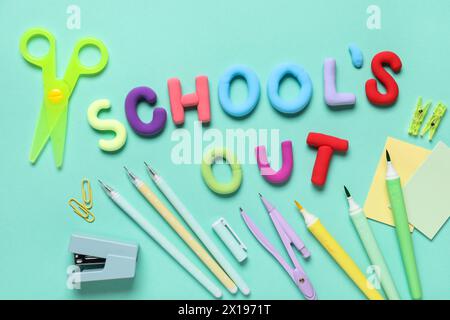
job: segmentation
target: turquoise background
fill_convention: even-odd
[[[0,298],[39,299],[210,299],[210,295],[144,233],[103,194],[95,179],[100,178],[115,188],[146,215],[151,222],[212,278],[197,258],[133,188],[121,168],[125,164],[154,188],[143,167],[143,160],[148,161],[170,184],[250,285],[253,299],[303,299],[284,271],[251,235],[238,214],[238,207],[242,206],[286,258],[286,253],[257,195],[258,190],[273,202],[302,237],[312,253],[311,261],[302,262],[321,299],[361,299],[365,298],[307,231],[293,204],[293,199],[298,199],[321,219],[324,224],[364,271],[369,263],[347,215],[347,207],[342,188],[344,182],[363,205],[381,151],[388,135],[431,148],[440,140],[450,145],[450,119],[444,119],[433,142],[407,136],[407,130],[417,97],[450,103],[449,79],[450,65],[449,19],[450,1],[373,1],[359,0],[323,1],[167,1],[33,1],[1,0],[0,5],[0,81],[1,175],[3,184],[0,201]],[[185,92],[193,92],[195,75],[206,74],[210,82],[212,122],[209,128],[280,129],[281,140],[292,139],[294,148],[295,169],[289,183],[280,187],[270,185],[261,178],[255,165],[243,164],[244,180],[238,193],[225,199],[212,193],[202,181],[199,165],[174,165],[169,157],[174,144],[170,138],[176,128],[170,118],[163,133],[156,138],[141,138],[133,132],[126,121],[123,107],[126,94],[137,85],[150,85],[158,94],[158,106],[169,107],[166,80],[178,76]],[[62,76],[74,45],[79,38],[91,35],[103,40],[111,54],[108,66],[100,76],[81,78],[71,99],[63,170],[55,169],[51,148],[48,144],[36,165],[27,162],[42,97],[41,71],[25,62],[18,49],[19,38],[29,27],[44,26],[56,36],[58,73]],[[84,284],[82,290],[67,290],[66,285],[66,268],[72,261],[68,248],[70,234],[77,232],[137,242],[141,246],[135,280]],[[314,85],[313,99],[307,109],[294,117],[283,116],[270,106],[265,92],[268,75],[279,63],[296,62],[308,70]],[[447,224],[432,242],[417,231],[413,236],[425,299],[450,299],[450,259],[448,247],[450,232]],[[262,88],[261,100],[253,113],[245,119],[237,120],[227,116],[219,106],[217,95],[217,81],[229,66],[239,63],[249,66],[258,74]],[[402,58],[403,70],[395,78],[400,88],[400,98],[393,107],[384,109],[370,105],[365,97],[364,82],[371,77],[370,62],[373,55],[383,50],[392,50]],[[350,139],[350,150],[346,156],[334,156],[325,189],[319,191],[309,182],[316,152],[306,147],[305,138],[311,130]],[[86,119],[86,111],[90,103],[99,98],[109,98],[113,107],[101,117],[119,119],[128,127],[127,145],[119,153],[107,154],[98,149],[97,140],[109,136],[91,129]],[[357,96],[356,107],[343,111],[332,111],[323,102],[322,68],[325,56],[337,59],[339,91],[353,91]],[[371,223],[403,299],[410,299],[393,228],[375,222]],[[221,215],[227,219],[249,248],[249,259],[241,266],[237,263],[209,228]],[[73,213],[66,203],[70,197],[80,198],[80,181],[85,176],[93,183],[95,222],[90,225]],[[366,28],[367,8],[371,3],[381,7],[381,31]],[[71,3],[81,7],[81,30],[68,30],[66,9]],[[361,71],[352,67],[347,48],[354,41],[363,51],[365,63]],[[280,91],[287,99],[296,95],[298,87],[288,78]],[[233,99],[245,99],[245,85],[239,81],[233,88]],[[198,114],[192,110],[186,114],[185,128],[191,131]],[[139,107],[143,119],[151,119],[152,108]],[[217,173],[226,180],[227,169],[217,166]],[[233,296],[223,290],[226,298],[244,298],[241,294]]]

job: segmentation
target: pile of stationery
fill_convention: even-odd
[[[411,297],[419,300],[422,296],[422,287],[411,233],[415,228],[432,241],[450,215],[450,199],[448,189],[450,178],[450,149],[441,141],[431,151],[393,138],[387,137],[364,207],[360,207],[353,198],[348,188],[344,187],[351,221],[372,264],[380,270],[376,280],[381,286],[370,283],[354,260],[328,231],[318,218],[295,201],[308,230],[356,286],[370,300],[381,300],[385,298],[395,300],[400,299],[393,279],[367,218],[395,226],[397,238]],[[62,168],[70,98],[80,76],[98,74],[105,68],[109,58],[108,52],[103,42],[95,38],[83,38],[76,44],[63,79],[56,76],[56,40],[52,33],[42,27],[26,31],[20,40],[20,51],[26,61],[42,69],[44,86],[42,106],[31,147],[30,162],[35,163],[50,139],[56,166]],[[143,180],[125,167],[126,173],[132,184],[158,214],[163,218],[218,281],[231,293],[251,294],[249,286],[214,243],[210,237],[165,180],[145,162],[150,178],[178,215],[174,214]],[[135,274],[138,249],[136,244],[126,243],[75,234],[71,238],[69,249],[74,259],[73,269],[68,274],[68,284],[75,286],[83,282],[133,278]],[[318,299],[320,292],[298,260],[292,247],[296,247],[304,259],[310,259],[311,252],[278,210],[263,196],[258,194],[293,264],[288,263],[245,211],[239,208],[243,221],[257,240],[275,259],[287,273],[306,300]],[[267,96],[274,109],[283,114],[290,115],[298,113],[308,106],[312,96],[312,82],[307,72],[297,64],[287,63],[276,67],[268,79]],[[218,100],[224,112],[233,117],[240,118],[249,114],[259,102],[260,86],[258,76],[248,67],[238,65],[230,68],[220,79]],[[223,295],[221,289],[118,192],[107,184],[99,180],[101,187],[109,198],[212,295],[218,299]],[[204,153],[201,170],[204,181],[211,191],[223,196],[230,195],[238,190],[243,180],[243,173],[237,155],[220,145]],[[385,67],[398,74],[403,66],[399,56],[390,51],[382,51],[373,56],[371,67],[375,79],[366,80],[365,88],[368,101],[376,106],[388,107],[398,101],[399,87]],[[208,76],[198,76],[195,81],[196,92],[182,95],[180,79],[172,78],[167,82],[173,123],[178,125],[184,124],[186,108],[196,108],[199,120],[204,123],[211,122]],[[151,105],[156,103],[157,95],[150,87],[138,87],[131,90],[125,100],[125,112],[129,123],[137,135],[149,137],[159,134],[166,124],[167,114],[165,108],[154,108],[152,122],[144,123],[136,112],[139,101],[144,101]],[[333,154],[337,152],[345,154],[349,148],[349,140],[310,131],[305,143],[318,150],[310,182],[319,187],[324,187]],[[98,131],[114,131],[114,139],[99,141],[99,147],[105,152],[116,152],[125,145],[127,134],[123,124],[115,120],[106,121],[96,118],[99,112],[110,107],[109,99],[101,99],[92,103],[88,110],[88,122]],[[289,180],[293,167],[292,141],[287,140],[282,143],[283,163],[278,171],[273,170],[268,162],[265,146],[256,146],[257,165],[263,178],[271,184],[282,186]],[[412,137],[428,133],[430,142],[435,135],[447,108],[442,102],[438,103],[422,130],[431,102],[423,103],[419,97],[408,132]],[[356,96],[351,93],[342,93],[336,91],[336,60],[328,57],[324,62],[324,101],[332,110],[343,110],[356,104]],[[239,263],[248,257],[246,247],[224,218],[219,218],[212,227]],[[68,202],[73,211],[88,223],[94,222],[92,189],[88,180],[82,179],[82,202],[73,197]],[[230,96],[230,84],[237,78],[244,78],[248,87],[248,99],[242,105],[234,105]],[[279,87],[286,76],[294,76],[302,90],[293,101],[285,101],[279,94]],[[212,166],[219,157],[231,166],[232,178],[227,184],[215,180]],[[84,66],[78,56],[82,49],[89,46],[97,48],[100,53],[100,61],[93,66]],[[47,55],[36,57],[28,49],[28,44],[33,38],[44,38],[50,43]],[[349,48],[353,65],[360,69],[363,63],[362,51],[353,43]],[[382,82],[386,92],[379,92],[377,82]]]

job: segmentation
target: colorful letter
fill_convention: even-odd
[[[110,101],[106,99],[103,99],[94,101],[89,107],[87,114],[89,124],[95,129],[101,131],[112,131],[115,133],[115,137],[110,140],[100,139],[98,144],[101,150],[109,152],[113,152],[120,149],[124,146],[127,137],[126,130],[125,126],[117,120],[102,120],[98,118],[98,113],[102,110],[110,108]]]
[[[260,94],[260,87],[258,77],[254,71],[243,65],[236,65],[227,70],[224,75],[220,78],[218,86],[218,95],[220,104],[225,112],[234,117],[243,117],[249,114],[256,106],[259,100]],[[239,77],[243,78],[246,81],[248,89],[248,95],[246,101],[239,105],[233,104],[230,95],[232,81]]]
[[[218,194],[225,195],[230,195],[238,190],[242,182],[242,172],[241,167],[236,156],[230,151],[225,148],[217,147],[206,151],[203,157],[201,167],[201,173],[204,181],[209,188],[214,192]],[[216,179],[212,170],[212,166],[217,159],[221,159],[226,160],[229,164],[231,168],[232,174],[232,179],[228,182],[220,182]]]
[[[165,126],[167,115],[165,109],[158,107],[153,110],[153,117],[151,122],[147,123],[142,122],[137,113],[137,106],[140,101],[145,101],[152,106],[156,103],[157,97],[156,93],[151,88],[142,86],[144,87],[137,87],[131,90],[128,94],[125,101],[125,111],[128,122],[134,131],[141,136],[153,136],[161,132]]]
[[[269,100],[272,106],[281,113],[290,114],[294,114],[303,110],[311,100],[313,88],[312,82],[307,72],[300,66],[293,64],[283,64],[277,67],[276,67],[269,77],[267,88],[267,92]],[[301,87],[301,91],[297,97],[291,101],[287,101],[281,98],[279,91],[280,85],[283,79],[288,76],[291,76],[298,82]]]
[[[210,120],[210,104],[208,78],[205,76],[198,76],[196,79],[196,92],[188,94],[182,95],[182,92],[180,80],[176,78],[169,79],[167,83],[168,87],[172,117],[173,120],[176,125],[180,125],[184,123],[185,116],[184,114],[185,108],[189,108],[196,107],[197,109],[199,122],[208,123]]]
[[[351,93],[338,93],[336,89],[336,60],[331,58],[326,58],[324,64],[324,91],[325,101],[328,106],[332,107],[336,107],[351,106],[355,104],[356,100],[356,96]],[[342,107],[338,109],[343,109]]]
[[[319,133],[309,133],[307,137],[307,144],[312,147],[318,148],[318,150],[314,166],[311,180],[314,185],[321,186],[325,184],[330,163],[332,155],[335,151],[344,153],[347,152],[349,144],[347,140],[342,139],[332,136]]]
[[[398,85],[392,76],[384,69],[384,65],[388,65],[392,69],[394,73],[399,73],[402,67],[402,63],[399,57],[395,53],[387,51],[377,53],[374,57],[371,64],[372,72],[385,88],[387,93],[380,93],[377,87],[377,81],[374,79],[370,79],[366,82],[365,87],[367,98],[372,104],[380,106],[389,106],[395,103],[398,97],[399,91]]]
[[[351,43],[348,48],[351,58],[353,66],[358,69],[359,69],[363,66],[364,60],[362,52],[356,44],[352,43]]]
[[[289,140],[282,142],[281,146],[282,152],[282,160],[283,162],[281,167],[278,171],[274,171],[270,166],[267,159],[266,148],[263,146],[257,146],[255,150],[256,152],[256,157],[259,169],[261,174],[265,180],[271,183],[276,184],[280,184],[284,183],[288,180],[291,175],[293,167],[293,161],[292,142]]]

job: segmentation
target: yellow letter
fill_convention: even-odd
[[[95,129],[101,131],[112,131],[115,133],[115,137],[110,140],[100,139],[98,144],[101,149],[108,152],[113,152],[118,150],[122,148],[126,141],[127,134],[126,133],[126,129],[123,124],[116,120],[111,119],[107,120],[102,120],[97,117],[98,114],[101,110],[110,108],[110,104],[109,100],[105,99],[101,99],[95,101],[89,106],[87,115],[89,124]]]

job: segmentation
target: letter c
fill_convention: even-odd
[[[149,87],[141,86],[143,87],[137,87],[131,90],[128,94],[125,101],[125,111],[128,122],[134,131],[141,136],[153,136],[161,132],[165,125],[167,117],[166,109],[158,107],[153,110],[153,118],[151,122],[145,123],[140,119],[137,113],[137,106],[140,101],[145,101],[152,106],[156,103],[157,97],[156,93]]]

